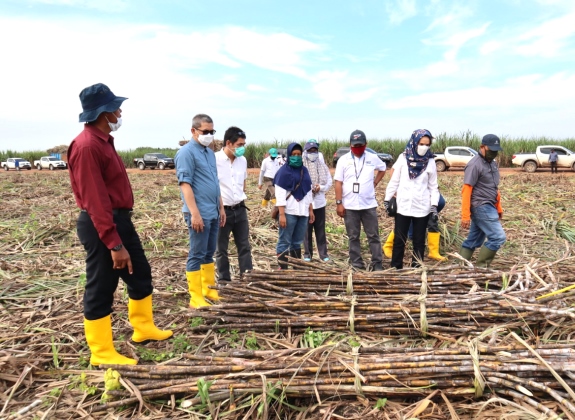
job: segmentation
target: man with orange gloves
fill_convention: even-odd
[[[497,252],[506,241],[506,236],[500,221],[502,217],[501,197],[498,188],[500,177],[498,166],[494,160],[501,149],[500,138],[493,134],[484,135],[479,151],[479,154],[472,158],[465,168],[464,179],[464,185],[462,191],[462,214],[461,227],[469,230],[468,237],[463,243],[459,254],[466,259],[470,260],[476,248],[481,247],[476,264],[478,266],[489,267]]]

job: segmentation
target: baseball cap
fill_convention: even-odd
[[[268,150],[270,156],[275,158],[276,156],[277,158],[278,153],[276,148],[270,148],[269,151]]]
[[[319,144],[315,139],[311,139],[307,141],[304,147],[304,150],[307,151],[312,148],[316,148],[319,149]]]
[[[358,145],[365,145],[367,142],[366,137],[364,132],[360,130],[356,130],[351,133],[350,138],[350,144],[351,146]]]
[[[490,151],[498,151],[502,150],[500,143],[500,138],[497,136],[493,134],[486,134],[482,139],[481,145],[486,145]]]

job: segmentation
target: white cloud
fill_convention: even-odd
[[[517,38],[515,49],[516,54],[527,56],[554,57],[564,53],[569,41],[575,36],[575,26],[573,23],[575,19],[575,12],[557,18],[548,20],[536,27],[524,33]]]
[[[383,107],[387,109],[405,109],[427,107],[443,109],[481,108],[493,110],[501,110],[509,107],[524,108],[566,107],[574,110],[575,106],[572,100],[572,93],[575,89],[575,74],[559,73],[546,78],[538,74],[509,79],[498,87],[492,87],[480,86],[466,89],[432,92],[390,100],[384,103]]]
[[[416,0],[385,0],[385,9],[389,19],[390,23],[395,24],[399,24],[406,20],[411,18],[417,15]]]
[[[365,78],[351,77],[347,71],[320,71],[314,78],[314,90],[322,101],[320,107],[324,108],[333,103],[359,103],[371,98],[380,88],[374,86],[374,82]]]
[[[253,84],[249,84],[246,88],[247,90],[255,92],[266,92],[270,90],[265,87],[260,85]]]

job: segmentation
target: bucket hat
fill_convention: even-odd
[[[79,122],[90,122],[95,121],[102,112],[113,112],[120,108],[121,104],[128,98],[114,95],[110,89],[105,84],[99,83],[88,87],[82,90],[79,96],[82,105],[83,111],[79,116]]]

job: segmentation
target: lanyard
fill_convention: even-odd
[[[355,161],[355,154],[354,156],[352,152],[352,157],[354,165],[354,169],[355,173],[356,181],[358,181],[360,177],[364,167],[365,163],[365,151],[363,155],[363,160],[361,168],[359,174],[357,173],[357,169]]]

